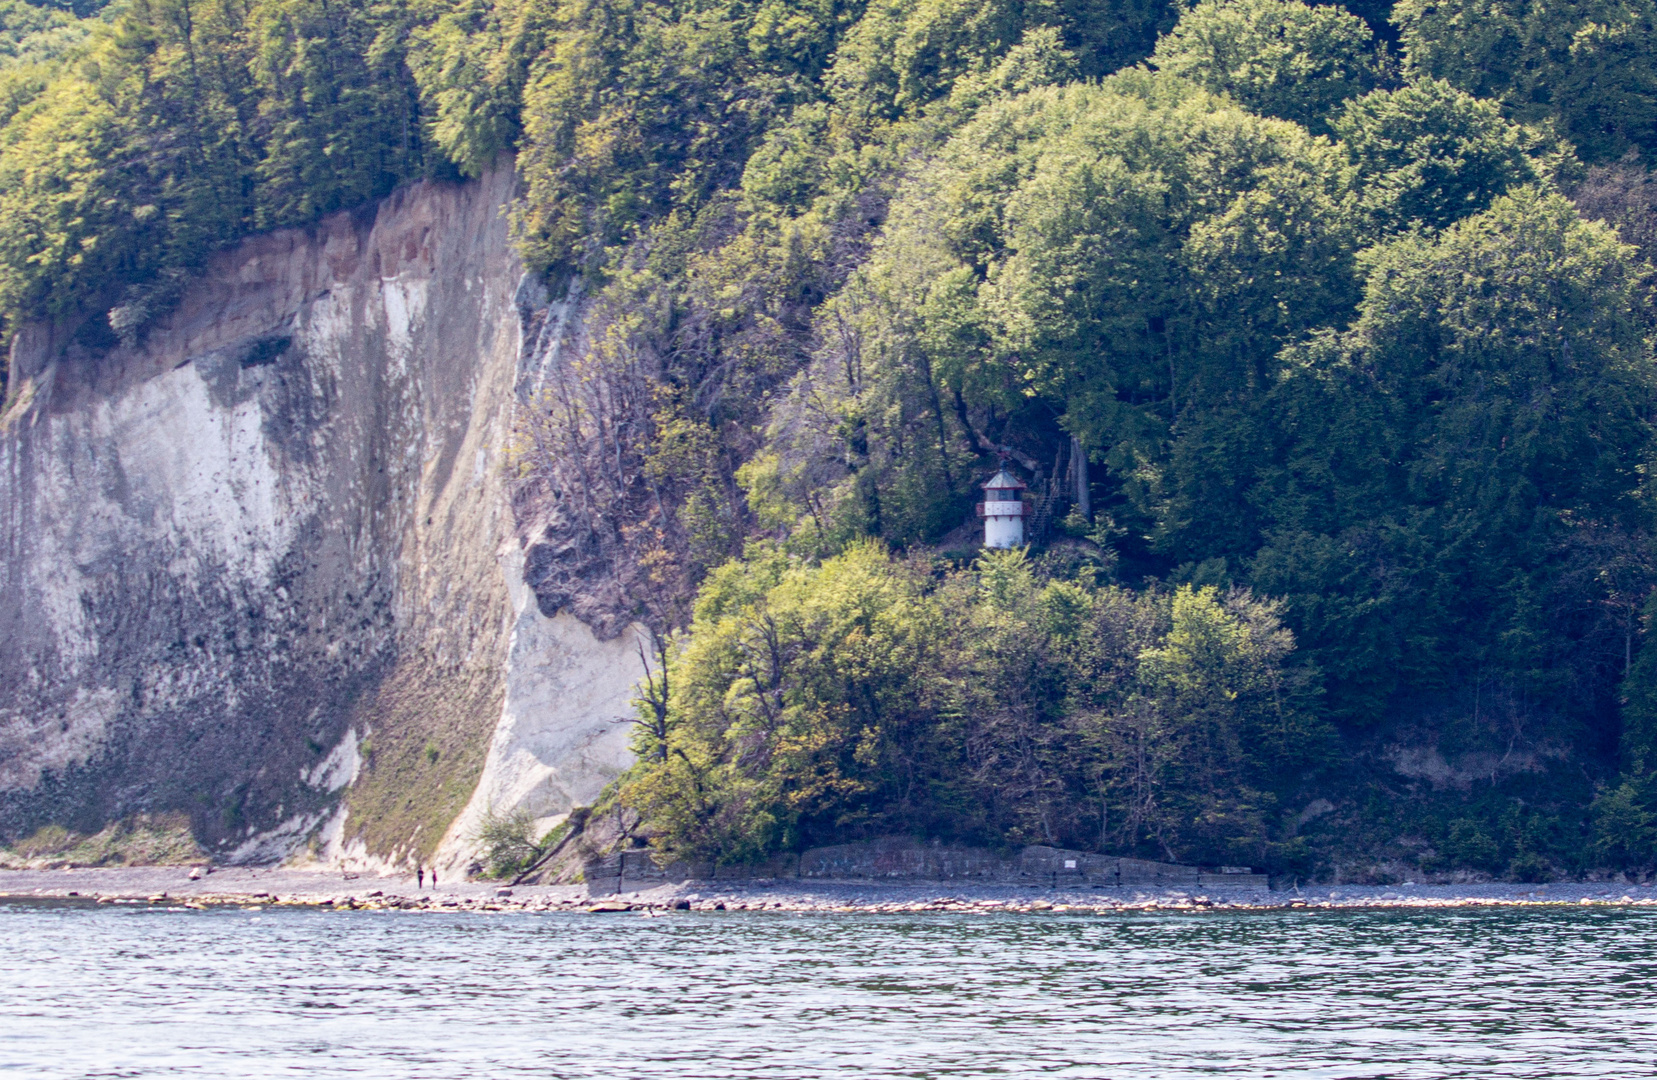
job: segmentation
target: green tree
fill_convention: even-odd
[[[938,797],[949,799],[952,832],[980,841],[1065,845],[1082,833],[1092,805],[1085,788],[1085,758],[1067,713],[1075,653],[1087,631],[1095,599],[1087,589],[1042,580],[1024,551],[984,551],[970,569],[944,581],[936,594],[945,625],[935,708],[947,722],[961,768],[957,784],[939,786]]]
[[[1378,90],[1348,102],[1331,126],[1358,171],[1358,186],[1382,227],[1397,228],[1415,221],[1436,229],[1486,208],[1495,197],[1517,186],[1550,177],[1549,161],[1537,159],[1551,148],[1541,134],[1504,119],[1496,103],[1477,99],[1441,80],[1425,79],[1396,90]]]
[[[1256,117],[1182,79],[1134,71],[1093,86],[1046,87],[989,103],[912,177],[893,205],[883,239],[820,321],[827,351],[808,386],[814,402],[838,401],[837,431],[819,435],[850,450],[842,504],[868,506],[869,483],[881,495],[884,535],[899,541],[933,530],[960,512],[949,479],[971,471],[960,455],[1057,422],[1124,480],[1131,510],[1166,554],[1180,559],[1251,550],[1257,542],[1255,509],[1240,497],[1263,448],[1257,406],[1272,385],[1280,346],[1323,322],[1342,318],[1357,294],[1352,261],[1362,229],[1345,161],[1332,146],[1286,121]]]
[[[50,61],[84,39],[87,29],[68,13],[20,0],[3,0],[0,4],[0,71],[13,67]]]
[[[170,305],[186,274],[213,250],[256,228],[296,223],[382,194],[425,167],[415,91],[400,50],[409,15],[397,5],[331,6],[304,0],[266,0],[246,5],[219,0],[134,0],[91,26],[74,62],[53,65],[49,79],[18,100],[0,135],[0,305],[10,330],[22,320],[47,317],[84,322],[88,344],[108,344],[112,332],[129,340]]]
[[[240,10],[232,5],[194,0],[135,0],[91,40],[78,68],[64,69],[39,97],[13,117],[0,136],[0,306],[13,326],[19,317],[76,315],[92,296],[139,313],[150,305],[146,289],[164,268],[188,265],[245,228],[250,209],[243,180],[252,154],[248,76],[241,63]]]
[[[1327,732],[1305,712],[1308,673],[1284,671],[1284,663],[1294,648],[1293,636],[1280,624],[1277,605],[1257,601],[1244,591],[1223,597],[1210,585],[1201,589],[1182,587],[1170,597],[1167,636],[1139,656],[1139,700],[1130,702],[1125,717],[1099,717],[1097,734],[1111,750],[1106,764],[1107,795],[1127,796],[1118,812],[1124,848],[1138,835],[1141,845],[1154,838],[1163,856],[1179,861],[1269,860],[1277,795],[1327,755]],[[1137,756],[1148,751],[1161,770],[1141,776]]]
[[[622,798],[662,831],[664,845],[676,851],[737,862],[806,844],[901,827],[916,790],[912,751],[924,737],[923,686],[935,635],[934,614],[914,573],[891,562],[879,546],[865,543],[819,566],[794,565],[775,553],[752,564],[733,563],[714,575],[703,593],[684,650],[671,660],[669,736],[663,755],[641,746],[641,762],[624,784]]]
[[[251,63],[263,154],[256,170],[260,182],[256,222],[262,227],[297,223],[386,194],[399,181],[421,173],[422,146],[414,82],[404,62],[402,44],[408,22],[395,5],[361,7],[315,0],[262,0],[250,21]]]
[[[407,62],[416,83],[432,143],[467,176],[478,176],[503,153],[514,149],[521,129],[519,116],[530,64],[545,48],[549,6],[537,0],[495,3],[484,0],[464,0],[412,32]]]
[[[1405,50],[1405,70],[1413,77],[1440,77],[1475,96],[1499,100],[1513,118],[1527,122],[1554,121],[1588,162],[1612,162],[1634,149],[1650,160],[1657,151],[1657,70],[1653,59],[1654,9],[1647,0],[1627,4],[1588,0],[1401,0],[1394,11]]]
[[[639,735],[640,760],[623,781],[622,800],[641,812],[663,848],[678,854],[740,862],[799,847],[904,831],[988,843],[1047,843],[1187,859],[1273,859],[1280,829],[1270,808],[1318,769],[1327,756],[1327,732],[1310,714],[1311,673],[1287,663],[1294,644],[1272,606],[1239,591],[1221,597],[1214,589],[1140,593],[1047,576],[1020,551],[984,553],[970,568],[937,576],[864,543],[817,565],[792,561],[767,546],[709,575],[691,629],[668,658],[670,694],[665,726],[651,701]]]
[[[1628,251],[1606,227],[1584,222],[1564,197],[1525,187],[1431,239],[1412,235],[1366,255],[1367,286],[1358,321],[1344,337],[1328,335],[1297,351],[1275,407],[1293,435],[1279,471],[1255,497],[1271,503],[1272,538],[1252,561],[1256,586],[1285,597],[1347,715],[1377,716],[1385,699],[1401,687],[1442,688],[1473,672],[1497,672],[1534,692],[1558,692],[1550,679],[1601,649],[1623,651],[1623,632],[1601,621],[1608,579],[1562,572],[1581,553],[1640,546],[1650,530],[1641,481],[1652,446],[1653,373],[1634,300],[1638,274]]]
[[[1595,853],[1615,866],[1643,868],[1657,862],[1657,650],[1650,645],[1651,628],[1657,624],[1657,592],[1644,604],[1642,644],[1621,685],[1621,730],[1619,742],[1619,774],[1617,782],[1600,792],[1593,805]]]
[[[1317,132],[1328,132],[1328,121],[1344,101],[1370,90],[1380,78],[1381,64],[1369,29],[1362,20],[1333,5],[1310,6],[1295,0],[1202,0],[1183,14],[1174,29],[1159,41],[1150,62],[1160,70],[1195,81],[1212,92],[1230,95],[1253,112],[1295,121]]]
[[[519,164],[526,181],[526,198],[518,209],[526,256],[533,265],[567,272],[587,263],[590,252],[628,239],[677,208],[693,212],[716,193],[740,182],[743,160],[771,124],[793,104],[810,98],[845,16],[832,2],[784,11],[778,7],[712,3],[681,12],[643,0],[566,0],[546,17],[547,45],[529,67],[523,100],[523,138]]]

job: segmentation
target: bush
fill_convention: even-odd
[[[1657,857],[1657,817],[1650,809],[1649,781],[1629,778],[1615,788],[1602,793],[1593,803],[1594,835],[1594,853],[1610,865],[1621,867],[1649,866]]]
[[[1463,818],[1450,822],[1445,843],[1446,854],[1457,864],[1487,871],[1494,870],[1499,856],[1499,846],[1476,820]]]
[[[513,876],[531,864],[541,850],[533,834],[534,818],[526,811],[520,810],[503,816],[490,811],[478,831],[477,838],[482,850],[482,862],[486,876],[499,879]]]

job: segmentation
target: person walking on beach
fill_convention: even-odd
[[[424,888],[424,878],[425,872],[423,864],[417,864],[417,888]]]

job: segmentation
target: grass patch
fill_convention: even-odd
[[[501,711],[502,690],[497,672],[482,668],[455,672],[446,678],[436,678],[411,657],[358,707],[357,727],[373,725],[372,735],[362,743],[363,771],[345,796],[349,810],[348,839],[362,839],[370,852],[383,857],[418,862],[429,859],[451,823],[470,799],[481,771],[492,731]]]
[[[53,869],[69,867],[184,865],[206,862],[209,858],[192,834],[187,816],[181,813],[135,814],[109,825],[95,834],[79,834],[54,824],[43,827],[30,836],[0,851],[0,867],[11,869]]]

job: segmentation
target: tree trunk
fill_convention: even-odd
[[[1079,440],[1073,436],[1071,440],[1072,458],[1076,489],[1075,494],[1077,511],[1087,520],[1091,521],[1090,482],[1087,456]]]

